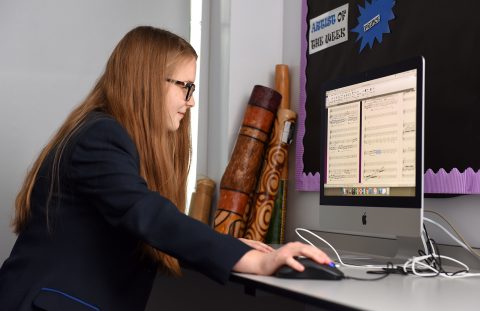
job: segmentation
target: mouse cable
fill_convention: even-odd
[[[379,269],[382,271],[367,271],[367,273],[375,272],[375,274],[383,274],[376,278],[362,278],[350,276],[345,276],[344,279],[349,279],[361,281],[377,281],[385,278],[391,274],[394,270],[396,274],[402,267],[395,267],[391,262],[387,262],[385,266],[375,265],[365,265],[361,266],[357,265],[352,265],[343,263],[340,256],[336,250],[329,242],[307,229],[301,228],[296,228],[295,231],[299,237],[312,246],[316,247],[314,244],[304,237],[302,235],[299,231],[303,231],[309,233],[322,241],[326,244],[334,251],[338,258],[340,263],[344,266],[355,268],[368,269]]]
[[[345,276],[344,279],[349,279],[359,281],[377,281],[385,278],[390,275],[390,272],[384,272],[380,277],[374,278],[361,278],[349,276]]]
[[[318,247],[315,245],[301,234],[300,232],[306,232],[312,235],[323,242],[327,245],[333,250],[336,255],[338,259],[340,264],[344,266],[359,269],[378,269],[382,270],[386,268],[388,269],[388,262],[384,265],[357,265],[347,264],[343,262],[339,254],[335,248],[327,241],[313,232],[307,229],[301,228],[296,228],[295,231],[298,236],[307,243],[315,247]],[[395,266],[391,265],[393,266],[391,267],[397,267]]]
[[[385,267],[381,270],[368,271],[365,273],[370,274],[377,274],[382,275],[376,278],[361,278],[357,277],[347,276],[343,277],[346,279],[349,279],[361,281],[377,281],[385,278],[391,274],[397,273],[404,274],[403,270],[399,267],[394,267],[394,265],[390,262],[388,262]]]

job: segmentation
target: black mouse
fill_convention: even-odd
[[[344,275],[342,271],[335,267],[327,264],[320,264],[316,262],[311,259],[302,257],[303,258],[295,258],[306,268],[301,272],[296,270],[286,265],[282,266],[276,271],[275,276],[280,278],[301,279],[333,280],[339,280],[344,278]]]

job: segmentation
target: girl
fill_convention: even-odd
[[[15,202],[16,208],[13,225],[18,237],[10,256],[0,269],[0,309],[5,310],[144,310],[158,267],[173,274],[179,274],[180,268],[176,258],[219,282],[226,282],[231,271],[269,275],[285,263],[298,270],[304,269],[293,257],[299,255],[310,257],[320,263],[327,263],[331,260],[319,249],[300,243],[290,243],[275,251],[264,244],[217,233],[209,227],[183,214],[186,194],[186,181],[191,157],[189,110],[195,104],[193,98],[197,54],[185,40],[167,31],[150,27],[138,27],[127,33],[114,50],[104,72],[87,98],[71,113],[55,135],[42,151],[27,175]]]

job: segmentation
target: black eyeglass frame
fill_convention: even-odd
[[[184,100],[189,101],[195,90],[195,85],[193,82],[189,82],[181,81],[173,79],[167,78],[166,81],[174,84],[183,88],[187,90],[186,96]]]

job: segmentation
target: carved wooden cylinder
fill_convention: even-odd
[[[296,121],[296,114],[293,110],[279,108],[277,117],[270,142],[267,150],[254,201],[247,226],[245,238],[264,242],[267,233],[272,215],[276,196],[279,190],[281,174],[285,164],[288,160],[288,146],[292,139],[294,126]]]
[[[238,237],[242,237],[245,229],[245,222],[243,218],[246,210],[250,195],[254,192],[258,175],[261,167],[266,146],[268,143],[271,130],[279,104],[281,100],[281,95],[273,89],[264,86],[256,85],[252,91],[232,155],[220,182],[220,195],[214,222],[214,227],[216,231]]]

